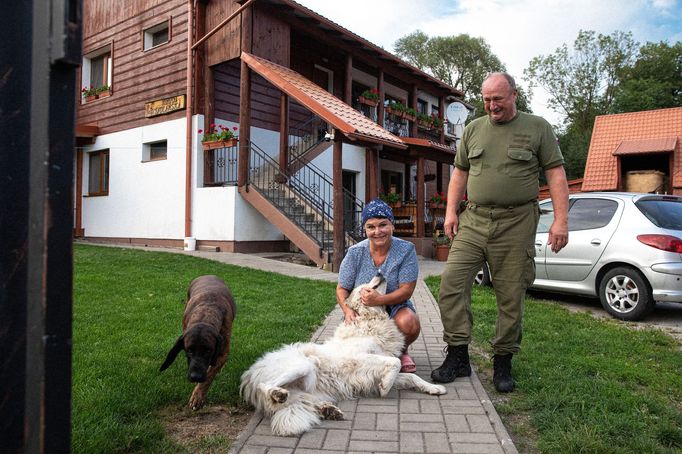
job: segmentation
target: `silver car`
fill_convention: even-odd
[[[558,253],[554,253],[547,247],[548,231],[554,218],[551,200],[540,201],[541,215],[536,235],[536,279],[531,287],[549,291],[599,297],[604,308],[615,318],[626,320],[638,320],[652,310],[656,301],[661,301],[682,303],[682,197],[650,194],[600,192],[570,194],[569,209],[569,241],[567,246]]]

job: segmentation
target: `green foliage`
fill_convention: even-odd
[[[498,57],[494,55],[486,41],[482,38],[475,38],[465,34],[444,37],[438,36],[430,38],[420,30],[399,39],[395,44],[395,50],[397,55],[424,71],[463,92],[465,101],[472,103],[481,98],[480,92],[482,83],[486,75],[491,72],[504,71],[504,66]]]
[[[566,130],[558,135],[559,144],[565,161],[565,168],[568,180],[581,178],[584,176],[584,172],[591,135],[591,131],[582,131],[570,124]]]
[[[155,452],[183,452],[165,435],[161,413],[183,413],[193,386],[186,378],[186,362],[181,354],[170,368],[160,374],[158,369],[180,333],[187,287],[192,279],[202,274],[215,274],[225,280],[234,295],[238,309],[233,327],[231,352],[227,363],[212,385],[208,394],[208,404],[242,405],[238,389],[241,374],[262,354],[284,343],[306,340],[335,305],[334,283],[293,278],[225,264],[180,254],[76,245],[74,274],[73,367],[73,392],[72,449],[74,453]],[[185,413],[184,418],[199,418],[201,413]]]
[[[682,451],[682,354],[676,341],[659,330],[641,329],[618,321],[597,319],[586,313],[571,313],[554,302],[527,298],[525,304],[523,349],[514,359],[514,376],[518,386],[515,392],[505,396],[504,401],[492,398],[509,432],[520,436],[527,447],[523,452],[572,453],[672,453]],[[473,290],[472,309],[474,315],[472,360],[477,364],[479,373],[490,375],[490,360],[476,353],[483,351],[490,355],[489,339],[494,335],[497,311],[493,289],[480,287]],[[425,281],[436,298],[441,277],[430,277]]]
[[[581,131],[591,131],[595,116],[608,112],[612,104],[618,76],[625,68],[633,63],[636,54],[637,44],[632,38],[632,34],[617,31],[608,36],[589,31],[580,30],[571,50],[565,44],[555,50],[551,55],[534,57],[524,71],[525,79],[530,82],[530,87],[541,86],[550,94],[550,107],[565,116],[567,124],[572,124]]]
[[[656,43],[648,42],[639,49],[639,56],[632,67],[624,68],[619,77],[619,84],[616,88],[611,113],[628,112],[682,106],[682,43],[678,42],[672,46],[664,42]]]

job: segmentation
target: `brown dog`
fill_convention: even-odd
[[[171,365],[180,351],[184,349],[188,362],[188,380],[197,383],[189,400],[189,406],[194,410],[201,408],[204,404],[207,392],[214,378],[224,365],[229,353],[232,323],[236,314],[236,305],[229,289],[221,279],[212,275],[205,275],[194,279],[189,286],[182,326],[183,332],[169,352],[160,369],[161,372]]]

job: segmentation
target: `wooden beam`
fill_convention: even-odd
[[[238,187],[242,187],[247,184],[248,180],[249,163],[251,114],[251,70],[243,60],[241,64],[240,87],[240,107],[239,111],[240,133],[240,140],[239,145],[240,149],[238,161]],[[253,12],[252,8],[243,9],[242,15],[241,32],[241,50],[244,52],[251,52],[253,24],[252,22]]]
[[[289,98],[287,94],[281,91],[280,96],[280,137],[279,164],[281,172],[286,172],[288,164],[288,158],[289,146],[288,142],[289,134]]]
[[[347,54],[346,59],[345,70],[344,93],[344,102],[349,105],[352,105],[352,83],[353,79],[352,76],[353,62],[353,58],[351,54]]]
[[[424,157],[417,160],[417,195],[416,199],[417,209],[417,237],[422,239],[425,235],[424,213],[425,201],[425,190],[424,185],[425,163]]]
[[[445,142],[445,134],[444,132],[445,128],[444,124],[445,124],[443,120],[445,119],[445,99],[442,95],[439,98],[439,117],[443,125],[440,130],[440,137],[439,139],[440,143],[444,144]]]
[[[417,92],[418,88],[417,85],[412,85],[409,95],[409,101],[408,106],[416,110],[417,108]],[[416,119],[410,123],[410,137],[417,137],[418,125]]]
[[[345,241],[343,203],[343,194],[342,151],[343,145],[340,132],[336,130],[333,148],[333,175],[332,179],[334,188],[333,193],[333,221],[334,225],[333,232],[333,271],[338,272],[345,253]]]
[[[384,125],[385,113],[384,106],[385,98],[384,77],[384,73],[383,69],[379,69],[377,80],[377,89],[379,93],[379,103],[377,107],[377,122],[383,129]]]

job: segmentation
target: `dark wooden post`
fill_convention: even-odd
[[[241,64],[240,86],[239,135],[240,140],[239,142],[238,177],[238,186],[242,187],[247,184],[249,171],[250,159],[249,155],[250,149],[250,131],[251,109],[251,70],[243,60]],[[243,52],[251,53],[252,35],[252,5],[241,12],[241,48]]]
[[[411,92],[409,98],[409,107],[414,108],[416,111],[417,105],[417,86],[412,84],[411,88]],[[410,122],[410,137],[417,137],[418,127],[417,120]]]
[[[353,80],[352,76],[353,62],[353,58],[351,54],[348,54],[346,58],[345,74],[344,93],[344,102],[349,105],[352,105],[352,82]]]
[[[410,189],[411,183],[411,163],[405,163],[404,165],[403,192],[403,196],[404,200],[409,200],[412,194]]]
[[[334,135],[335,137],[333,145],[333,188],[333,221],[334,225],[333,232],[333,271],[338,272],[342,260],[345,252],[345,245],[343,193],[342,153],[343,143],[341,140],[341,133],[337,130]]]
[[[444,120],[445,116],[445,99],[442,95],[440,98],[439,96],[439,117],[442,121]],[[445,127],[443,122],[443,125],[440,130],[439,139],[440,143],[444,144],[445,142],[445,135],[444,131]]]
[[[438,192],[442,192],[443,190],[443,164],[439,162],[436,162],[436,191]]]
[[[417,161],[417,195],[416,199],[417,209],[417,237],[422,239],[425,235],[425,226],[424,222],[425,216],[424,217],[425,201],[424,177],[425,171],[425,158],[421,157]]]
[[[384,107],[385,98],[384,85],[384,74],[383,69],[379,69],[378,73],[377,82],[377,89],[379,93],[379,103],[377,107],[377,122],[383,129],[384,125],[385,114]]]
[[[288,141],[289,133],[289,98],[287,94],[281,91],[280,98],[280,142],[279,165],[282,172],[286,173],[288,165],[288,159],[289,145]]]

